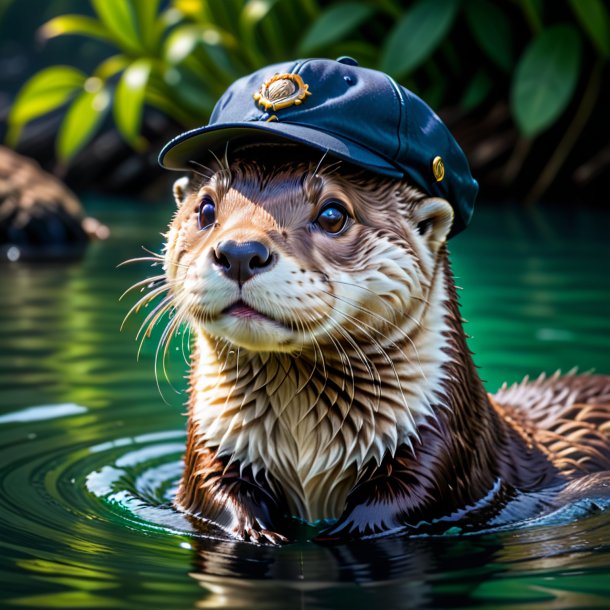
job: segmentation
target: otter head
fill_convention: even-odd
[[[167,235],[164,265],[178,313],[188,318],[192,326],[204,335],[250,351],[302,353],[348,344],[355,348],[378,347],[408,335],[423,317],[434,275],[453,221],[453,209],[443,198],[428,198],[404,181],[386,178],[343,164],[320,164],[297,147],[283,146],[274,152],[261,146],[237,155],[232,163],[217,164],[208,173],[178,180],[173,188],[178,208]]]

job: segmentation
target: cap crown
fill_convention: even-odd
[[[456,211],[452,236],[465,228],[471,218],[478,185],[472,177],[465,155],[443,122],[425,102],[382,72],[357,66],[353,60],[346,58],[342,60],[308,59],[271,65],[235,81],[222,96],[215,107],[208,125],[183,134],[166,145],[160,156],[161,164],[172,169],[185,169],[187,156],[201,155],[237,137],[263,138],[270,136],[284,138],[325,151],[377,173],[397,178],[407,177],[427,194],[446,198]]]

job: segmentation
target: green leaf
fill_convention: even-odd
[[[468,85],[459,104],[461,108],[468,111],[472,110],[481,104],[485,100],[491,89],[492,85],[492,80],[486,72],[481,70],[477,72]]]
[[[8,121],[10,126],[7,141],[12,147],[17,143],[23,126],[30,121],[51,111],[65,103],[81,89],[86,79],[86,74],[74,68],[66,66],[56,66],[42,70],[31,78],[20,91],[11,109]]]
[[[571,7],[592,42],[600,54],[606,59],[610,58],[610,20],[608,12],[606,8],[601,0],[570,0]]]
[[[94,134],[96,129],[104,117],[110,102],[110,95],[106,87],[92,91],[83,91],[73,102],[68,110],[59,130],[57,145],[58,158],[64,162],[69,161],[91,138]]]
[[[130,59],[124,55],[119,54],[110,57],[103,61],[96,69],[93,76],[105,81],[126,68],[130,65]]]
[[[179,68],[175,68],[164,75],[164,83],[167,85],[172,84],[168,88],[172,93],[173,101],[176,107],[193,115],[201,113],[208,115],[219,96],[218,94],[212,95],[211,92],[212,87],[209,83],[205,87],[201,78],[193,78],[192,74]]]
[[[311,26],[305,34],[298,47],[298,53],[304,55],[310,54],[315,50],[340,41],[348,34],[358,27],[373,14],[374,10],[373,6],[366,4],[351,2],[334,4],[326,9]]]
[[[102,23],[104,24],[118,45],[125,50],[131,53],[141,54],[144,49],[136,24],[137,19],[137,15],[132,3],[128,0],[91,0],[93,7]]]
[[[544,130],[561,114],[568,104],[574,92],[578,79],[582,51],[581,39],[577,29],[573,25],[563,24],[548,28],[533,39],[521,57],[515,71],[511,88],[511,106],[513,115],[521,132],[527,136],[533,136]]]
[[[132,0],[136,15],[138,29],[145,48],[151,52],[155,51],[159,33],[157,26],[157,20],[159,13],[160,0]]]
[[[188,25],[175,28],[166,39],[162,55],[165,60],[172,66],[178,68],[181,74],[186,70],[198,79],[200,88],[208,93],[212,91],[215,97],[220,96],[231,82],[247,71],[247,68],[233,65],[233,60],[237,60],[236,51],[237,44],[229,33],[197,25]],[[172,83],[173,88],[181,87],[176,83]],[[180,91],[175,95],[180,98]]]
[[[162,55],[165,60],[173,65],[179,64],[191,56],[201,41],[202,28],[198,25],[186,25],[177,27],[172,30],[165,41]]]
[[[245,5],[239,16],[239,38],[242,43],[244,52],[253,66],[259,66],[269,63],[264,50],[260,48],[259,39],[256,34],[257,30],[269,17],[271,11],[278,0],[249,0]]]
[[[156,108],[175,120],[186,129],[200,125],[209,118],[209,114],[199,120],[193,114],[184,111],[176,105],[174,100],[163,92],[155,88],[149,88],[146,92],[146,103],[151,106]]]
[[[40,29],[40,34],[44,39],[48,39],[67,34],[73,34],[86,36],[107,42],[115,42],[112,36],[109,32],[99,21],[92,18],[80,15],[64,15],[52,19],[44,24]]]
[[[140,134],[141,123],[146,90],[152,67],[150,60],[146,59],[140,59],[133,62],[123,73],[118,83],[115,93],[113,109],[114,118],[120,133],[134,148],[140,150],[146,145]]]
[[[512,65],[512,38],[509,22],[504,12],[495,4],[487,0],[469,0],[465,5],[465,12],[468,24],[477,42],[489,57],[499,66],[508,72]]]
[[[428,0],[418,0],[405,14],[398,22],[389,35],[383,49],[380,65],[380,69],[397,78],[403,77],[427,59],[440,43],[453,23],[459,4],[459,0],[437,0],[433,2]]]

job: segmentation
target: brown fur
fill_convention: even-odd
[[[170,229],[164,264],[178,319],[188,319],[196,333],[193,356],[185,470],[176,501],[180,509],[217,524],[239,538],[276,543],[284,540],[282,520],[291,513],[307,518],[339,518],[321,538],[356,537],[407,528],[440,519],[474,523],[499,513],[513,490],[536,491],[563,485],[579,474],[610,470],[610,377],[571,374],[505,388],[493,396],[486,394],[468,350],[445,243],[449,225],[443,211],[405,184],[350,170],[322,169],[307,161],[283,165],[276,160],[267,164],[245,159],[212,171],[186,193]],[[263,280],[241,291],[210,273],[209,251],[219,239],[258,240],[267,244],[288,267],[275,271],[265,294]],[[223,336],[215,322],[240,294],[283,325],[277,341],[239,330],[237,339]],[[321,201],[342,200],[354,220],[343,236],[332,238],[310,227]],[[350,272],[361,305],[340,316],[341,268]],[[200,231],[195,220],[200,199],[206,193],[216,201],[218,217],[213,229]],[[367,298],[363,291],[380,284],[382,276],[392,288]],[[318,331],[330,317],[340,321],[325,333]],[[304,468],[309,459],[316,469],[311,479]],[[417,226],[422,219],[432,224],[431,231]],[[220,294],[217,304],[207,290]],[[434,333],[430,321],[442,330]]]

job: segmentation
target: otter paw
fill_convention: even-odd
[[[391,535],[404,532],[409,527],[405,521],[404,515],[397,506],[373,503],[369,505],[359,505],[350,510],[334,524],[321,532],[314,538],[314,542],[343,542],[351,540]]]
[[[289,542],[288,538],[276,532],[266,529],[262,529],[255,525],[250,526],[246,526],[238,532],[233,532],[236,536],[245,541],[260,545],[268,545],[279,546]]]

